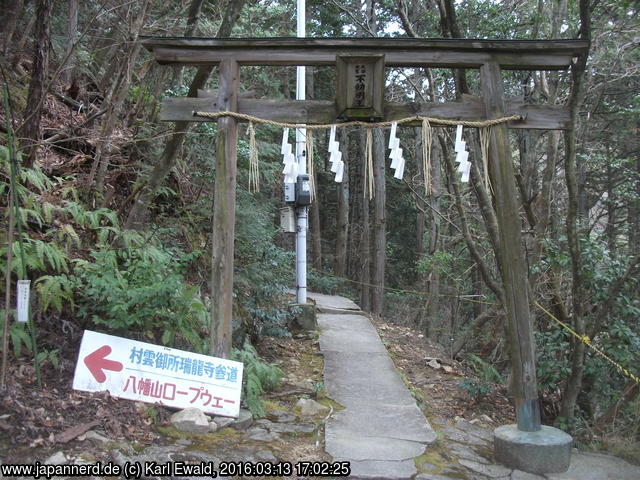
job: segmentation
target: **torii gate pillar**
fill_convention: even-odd
[[[495,456],[497,461],[514,468],[537,474],[565,472],[570,466],[572,437],[559,429],[541,425],[535,366],[535,343],[529,308],[527,269],[522,248],[518,195],[515,184],[515,175],[506,125],[502,124],[493,127],[489,145],[489,170],[495,196],[501,255],[500,264],[504,288],[504,306],[507,314],[512,373],[512,390],[515,402],[517,425],[508,425],[497,428],[494,433]],[[495,63],[486,63],[480,67],[483,98],[488,119],[504,116],[504,101],[500,67]]]
[[[230,358],[232,342],[232,299],[233,281],[236,189],[237,165],[237,139],[238,135],[237,120],[231,117],[222,117],[217,121],[216,152],[216,169],[213,214],[212,242],[213,246],[212,257],[210,347],[209,354],[224,358]],[[219,87],[218,104],[222,109],[237,112],[239,75],[240,71],[238,62],[232,59],[224,59],[219,64]]]

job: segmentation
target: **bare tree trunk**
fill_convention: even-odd
[[[440,15],[442,35],[446,38],[462,38],[458,25],[453,0],[437,0],[437,4]],[[461,94],[469,94],[469,88],[467,83],[464,69],[453,69],[456,88],[456,93],[458,98],[461,98]]]
[[[478,267],[485,283],[496,295],[502,303],[504,298],[504,292],[501,286],[493,277],[488,266],[485,261],[472,236],[469,227],[467,214],[462,201],[462,196],[460,184],[457,175],[451,156],[447,154],[446,144],[442,140],[441,143],[444,152],[443,156],[454,195],[455,204],[459,217],[464,240],[471,255]]]
[[[528,130],[520,130],[517,135],[520,158],[520,170],[516,177],[520,194],[527,220],[532,229],[536,222],[533,210],[532,203],[538,194],[538,172],[536,160],[536,155],[537,151],[536,146],[540,133]],[[526,250],[530,251],[530,247]]]
[[[385,149],[383,131],[380,127],[373,130],[373,156],[375,188],[373,230],[372,247],[373,245],[372,284],[374,285],[371,292],[371,312],[375,315],[382,317],[384,305],[385,268],[386,256],[386,197],[385,174]]]
[[[68,0],[68,19],[67,42],[67,49],[66,56],[67,58],[65,70],[61,78],[65,83],[71,83],[75,69],[75,54],[73,51],[76,40],[78,29],[78,0]]]
[[[548,229],[551,218],[551,207],[553,188],[553,181],[555,174],[560,134],[558,131],[552,131],[548,133],[545,170],[543,172],[542,182],[539,194],[534,205],[535,222],[534,227],[536,241],[531,252],[530,261],[532,265],[537,264],[540,259],[542,248],[542,242]]]
[[[133,11],[129,5],[127,19],[131,26],[130,31],[126,33],[127,40],[129,40],[128,47],[124,61],[119,62],[119,72],[112,84],[105,101],[107,108],[107,112],[103,120],[100,139],[87,184],[92,185],[95,178],[96,186],[96,191],[99,196],[103,194],[107,171],[110,160],[114,154],[113,145],[111,141],[112,134],[120,114],[126,96],[128,92],[134,65],[142,45],[136,40],[145,21],[149,0],[145,0],[138,11]]]
[[[565,177],[568,193],[568,209],[566,223],[567,238],[571,257],[572,277],[572,287],[573,327],[578,335],[584,335],[586,330],[586,323],[583,310],[584,300],[584,287],[581,256],[578,233],[579,217],[579,199],[580,193],[577,179],[576,156],[577,141],[576,137],[577,117],[584,93],[585,71],[587,55],[583,55],[572,68],[572,95],[569,103],[571,111],[571,129],[565,133]],[[570,420],[574,417],[576,402],[581,389],[584,370],[585,344],[577,340],[572,340],[571,371],[561,403],[560,416]],[[590,13],[589,0],[580,0],[580,13],[581,27],[580,38],[590,40]]]
[[[315,198],[310,207],[310,222],[311,244],[311,262],[314,269],[318,270],[322,270],[322,244],[320,210],[320,200],[318,184],[318,176],[314,168],[314,175],[313,182],[315,186],[316,194]],[[305,70],[306,99],[315,99],[314,67],[308,66]]]
[[[3,12],[3,18],[0,24],[0,54],[6,56],[9,50],[12,38],[15,31],[19,16],[19,13],[23,6],[23,0],[0,0],[0,11]]]
[[[424,259],[425,255],[426,211],[427,205],[420,205],[423,203],[420,198],[414,195],[417,209],[416,218],[416,265]],[[424,182],[424,170],[422,144],[421,127],[414,128],[415,143],[414,150],[415,150],[417,174],[417,185],[420,187]],[[426,330],[430,320],[426,314],[426,308],[417,310],[416,318],[413,324],[421,330]],[[419,274],[416,280],[416,290],[421,291],[425,291],[428,284],[427,277],[423,274]],[[427,298],[425,303],[428,305],[430,299]]]
[[[480,332],[482,327],[490,320],[494,320],[497,315],[496,311],[494,308],[481,312],[474,318],[466,329],[462,333],[454,335],[455,339],[452,346],[452,358],[458,355],[468,341],[475,337]]]
[[[312,263],[313,268],[317,270],[322,270],[322,258],[321,235],[320,204],[320,198],[317,194],[310,208],[311,231]],[[317,189],[317,180],[318,178],[317,173],[314,173],[314,183]]]
[[[440,276],[438,271],[433,271],[429,274],[428,283],[428,296],[425,311],[426,318],[424,328],[425,336],[430,336],[431,325],[439,313],[440,309]],[[440,200],[442,193],[441,164],[442,150],[437,141],[433,145],[431,161],[432,161],[432,192],[429,199],[433,208],[440,212]],[[435,254],[440,243],[440,228],[441,220],[438,215],[432,214],[429,222],[430,226],[428,250],[428,255],[431,256]]]
[[[556,173],[556,166],[558,158],[560,132],[556,130],[547,132],[546,162],[542,175],[541,184],[538,195],[532,205],[533,214],[535,219],[532,226],[534,231],[534,240],[529,259],[530,265],[537,265],[542,257],[543,241],[547,237],[549,230],[554,231],[550,226],[552,222],[553,192],[553,183]],[[551,21],[551,30],[548,38],[558,38],[560,27],[566,14],[567,0],[561,0],[552,4]],[[558,85],[558,77],[557,73],[541,75],[538,86],[547,96],[550,103],[554,103],[557,97]],[[536,288],[543,272],[532,274],[531,281],[532,288]],[[544,5],[539,5],[541,15],[544,16]]]
[[[640,154],[637,155],[636,162],[636,173],[637,175],[635,183],[635,190],[636,196],[631,201],[628,214],[630,227],[629,228],[629,236],[628,245],[629,255],[634,255],[640,252]]]
[[[349,223],[349,178],[343,178],[343,182],[337,185],[337,212],[336,219],[337,225],[335,255],[334,272],[337,277],[346,277],[347,252]],[[343,160],[348,165],[345,165],[344,175],[348,176],[348,168],[349,144],[347,135],[344,131],[340,133],[340,144]]]
[[[184,34],[185,37],[189,37],[193,35],[196,30],[196,28],[204,0],[192,0],[190,4],[187,16],[187,22]],[[174,74],[172,82],[173,86],[181,85],[183,81],[183,66],[181,65],[173,66],[174,70]]]
[[[610,253],[615,253],[616,249],[616,236],[617,232],[616,227],[616,215],[617,211],[615,185],[615,174],[611,165],[607,163],[606,168],[606,179],[607,199],[606,203],[607,213],[607,223],[605,231],[607,236],[607,242]]]
[[[145,186],[141,189],[141,193],[132,206],[125,224],[125,229],[143,229],[146,220],[148,205],[152,200],[156,192],[173,167],[177,154],[181,147],[191,122],[175,122],[174,131],[166,144],[163,152],[158,162],[154,167]],[[247,0],[230,0],[227,7],[223,20],[217,35],[218,38],[228,37]],[[190,86],[188,96],[196,98],[198,89],[203,88],[213,68],[212,66],[201,66],[198,70]]]
[[[41,136],[40,127],[41,116],[44,99],[47,93],[44,89],[49,67],[49,53],[51,33],[51,20],[53,5],[53,0],[38,0],[36,14],[39,20],[36,25],[35,38],[36,39],[32,74],[29,89],[27,103],[24,113],[25,120],[18,131],[18,135],[23,138],[23,145],[25,154],[23,163],[24,167],[31,167],[34,163],[39,141]]]
[[[22,57],[22,53],[28,40],[32,38],[31,33],[34,28],[36,24],[36,15],[31,15],[26,25],[22,31],[20,36],[9,43],[12,44],[14,54],[11,60],[12,68],[17,68],[19,62]],[[15,38],[15,32],[14,35]]]
[[[359,173],[356,177],[359,187],[356,192],[360,208],[359,212],[360,222],[360,229],[358,242],[359,270],[357,276],[360,282],[360,305],[363,310],[367,312],[371,311],[370,285],[371,281],[371,256],[370,209],[368,193],[365,195],[366,188],[363,173],[366,168],[365,153],[365,132],[361,130],[358,140],[359,164],[360,168]]]

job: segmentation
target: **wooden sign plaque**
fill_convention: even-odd
[[[343,119],[349,119],[369,121],[381,120],[384,115],[383,105],[384,97],[384,54],[377,55],[337,55],[336,60],[337,77],[336,101],[338,116]]]

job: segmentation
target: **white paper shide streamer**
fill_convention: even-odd
[[[284,167],[282,171],[284,175],[284,183],[295,183],[298,175],[298,166],[292,146],[289,142],[289,128],[284,128],[282,141],[281,152],[283,156],[283,161]]]
[[[343,179],[344,167],[344,162],[341,160],[342,154],[339,147],[339,142],[335,140],[336,134],[336,125],[330,127],[330,136],[328,145],[329,159],[331,166],[330,168],[331,172],[335,173],[335,182],[342,183]]]
[[[400,148],[400,143],[399,138],[396,137],[397,123],[396,121],[391,124],[391,128],[388,147],[391,151],[389,157],[391,160],[391,168],[395,170],[394,178],[401,180],[403,178],[403,174],[405,165],[405,161],[402,154],[403,152],[402,148]]]
[[[470,169],[471,163],[468,161],[469,153],[466,149],[466,142],[462,140],[463,128],[462,124],[457,126],[455,145],[456,158],[455,162],[459,163],[458,168],[458,172],[462,173],[461,182],[465,183],[469,181]]]

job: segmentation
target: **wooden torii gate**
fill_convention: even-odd
[[[519,114],[523,119],[492,127],[489,149],[489,172],[494,191],[500,242],[500,251],[512,365],[513,386],[519,431],[536,431],[541,429],[535,366],[535,346],[529,308],[527,269],[521,243],[521,226],[511,151],[506,128],[555,129],[570,129],[570,117],[568,107],[524,104],[523,100],[504,98],[501,70],[565,70],[588,51],[588,42],[581,40],[551,40],[547,41],[441,40],[398,38],[349,38],[333,39],[287,38],[210,39],[205,38],[146,38],[141,41],[160,64],[197,65],[218,65],[219,86],[217,98],[167,98],[162,104],[161,121],[212,121],[206,118],[194,116],[194,111],[217,112],[226,111],[242,113],[274,121],[301,124],[324,124],[338,121],[344,101],[263,99],[239,98],[240,66],[271,65],[334,66],[346,57],[379,58],[384,55],[384,67],[412,67],[480,69],[482,99],[445,103],[382,104],[378,119],[390,121],[411,116],[424,116],[463,120],[485,120]],[[217,119],[216,170],[213,219],[212,290],[212,354],[229,357],[231,345],[231,333],[235,214],[237,118],[224,117]]]

